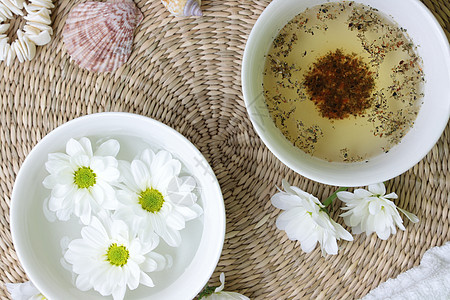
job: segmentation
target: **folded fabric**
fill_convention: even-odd
[[[421,261],[420,265],[401,274],[397,278],[389,280],[381,284],[364,297],[362,300],[389,299],[394,300],[409,299],[407,300],[421,299],[419,300],[428,299],[438,300],[443,299],[447,300],[450,299],[450,242],[440,247],[435,247],[426,251]]]

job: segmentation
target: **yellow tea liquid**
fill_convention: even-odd
[[[421,103],[423,82],[424,78],[420,60],[415,51],[415,47],[403,29],[371,7],[353,2],[332,2],[310,8],[295,17],[282,29],[274,40],[266,57],[263,81],[264,93],[267,106],[274,122],[288,140],[305,152],[328,161],[344,162],[363,161],[387,151],[400,142],[402,138],[413,125]]]

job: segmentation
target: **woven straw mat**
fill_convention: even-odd
[[[322,200],[334,192],[335,188],[308,180],[288,169],[266,148],[255,132],[246,111],[241,90],[240,71],[245,42],[254,24],[270,0],[203,1],[202,6],[205,16],[197,18],[177,18],[170,16],[159,0],[139,0],[137,4],[145,16],[136,32],[132,54],[127,64],[111,74],[96,74],[79,68],[71,61],[63,46],[62,31],[68,12],[79,1],[57,0],[52,13],[54,34],[51,43],[38,49],[34,60],[19,65],[17,60],[11,68],[0,62],[0,124],[1,128],[0,209],[0,257],[0,295],[2,299],[10,299],[3,283],[27,281],[27,277],[18,261],[12,242],[9,223],[10,198],[15,177],[26,156],[37,142],[57,126],[82,115],[107,111],[120,111],[136,113],[156,119],[172,127],[189,139],[207,159],[218,178],[224,197],[227,218],[225,242],[220,260],[209,284],[218,285],[219,272],[226,272],[226,290],[237,291],[254,299],[359,299],[381,283],[417,265],[426,250],[450,240],[449,217],[450,166],[449,161],[450,125],[427,156],[410,170],[387,183],[387,190],[399,194],[397,205],[418,215],[421,220],[417,225],[405,220],[406,229],[384,241],[374,236],[357,235],[353,242],[341,241],[339,255],[322,257],[319,247],[309,254],[302,253],[298,242],[289,241],[285,233],[276,229],[275,220],[280,211],[271,206],[270,199],[284,178]],[[423,0],[427,4],[450,38],[450,2],[446,0]],[[13,21],[10,36],[25,22],[21,19]],[[342,224],[338,211],[332,217]]]

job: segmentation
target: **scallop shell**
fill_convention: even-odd
[[[201,0],[161,0],[163,4],[169,11],[171,13],[176,16],[203,16],[202,11],[200,7],[201,3]]]
[[[79,4],[72,9],[67,18],[63,31],[63,38],[66,50],[74,61],[81,67],[96,72],[109,72],[118,68],[126,62],[130,56],[135,29],[143,19],[143,16],[132,0],[110,0],[106,2],[87,2]]]

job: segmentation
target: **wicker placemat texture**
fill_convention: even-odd
[[[449,221],[450,167],[449,159],[450,129],[449,125],[437,144],[425,158],[410,170],[387,183],[388,191],[394,191],[400,196],[397,205],[418,215],[422,222],[415,224],[405,221],[407,230],[383,241],[373,236],[357,235],[354,242],[340,242],[339,255],[323,258],[318,248],[310,254],[303,253],[298,244],[287,239],[286,234],[276,229],[275,220],[279,212],[271,206],[269,199],[283,178],[324,200],[335,188],[307,180],[288,169],[265,147],[253,129],[243,102],[240,77],[241,62],[246,40],[255,22],[270,0],[203,1],[204,16],[199,18],[173,18],[158,0],[140,0],[137,4],[145,16],[137,31],[132,55],[128,63],[112,74],[95,74],[78,68],[69,58],[63,47],[61,33],[68,12],[78,1],[58,0],[52,14],[54,37],[49,45],[38,48],[36,57],[33,61],[8,67],[0,62],[0,192],[0,236],[0,298],[9,299],[4,283],[26,281],[26,275],[17,259],[12,242],[9,224],[10,195],[16,175],[27,154],[38,141],[53,129],[71,119],[87,114],[105,111],[122,111],[136,113],[156,119],[174,128],[196,145],[210,163],[219,181],[224,195],[227,217],[227,227],[225,243],[220,261],[209,284],[218,285],[219,272],[226,272],[226,289],[239,292],[255,299],[350,299],[362,297],[380,283],[418,264],[424,252],[431,247],[441,245],[450,239]],[[450,39],[450,2],[446,0],[422,0],[434,14]],[[23,25],[23,20],[12,21],[12,31]],[[335,211],[333,218],[342,224],[342,220]]]

